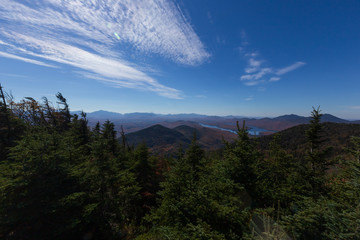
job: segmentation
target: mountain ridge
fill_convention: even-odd
[[[136,146],[142,143],[144,143],[150,148],[153,153],[162,153],[171,154],[176,152],[179,147],[187,148],[196,135],[197,141],[202,148],[209,150],[220,149],[223,145],[223,140],[227,141],[231,141],[236,138],[237,135],[232,133],[226,132],[220,130],[203,127],[199,124],[191,126],[185,125],[180,125],[173,128],[169,128],[159,124],[157,124],[135,132],[129,133],[125,135],[128,143],[130,145]]]
[[[228,115],[230,116],[211,116],[192,113],[186,114],[161,114],[141,112],[127,113],[121,113],[111,112],[103,110],[87,113],[88,124],[93,127],[98,122],[102,123],[108,120],[112,121],[119,130],[121,125],[126,133],[135,132],[149,127],[156,124],[161,124],[164,126],[171,128],[181,125],[187,125],[193,127],[199,123],[236,131],[236,121],[240,122],[245,121],[247,127],[251,128],[255,127],[265,129],[264,133],[270,134],[273,132],[280,131],[297,125],[309,123],[311,117],[306,117],[293,114],[289,114],[271,118],[267,117],[263,118],[253,118]],[[359,124],[360,120],[348,120],[340,118],[330,114],[323,114],[322,122],[347,123],[354,123]],[[80,112],[72,112],[78,114]]]
[[[167,114],[163,114],[148,112],[139,112],[121,113],[103,110],[98,110],[91,112],[86,112],[87,116],[90,117],[97,116],[101,116],[105,118],[108,117],[108,118],[116,116],[121,117],[126,117],[130,116],[132,117],[136,116],[140,118],[141,117],[170,117],[170,118],[174,117],[181,118],[181,117],[188,118],[214,118],[237,119],[254,120],[265,119],[279,120],[286,119],[294,119],[301,118],[310,119],[310,117],[303,116],[295,114],[286,114],[275,117],[247,117],[239,115],[240,116],[234,115],[224,115],[226,116],[211,115],[192,113]],[[360,122],[360,120],[350,120],[338,117],[332,114],[324,113],[322,117],[323,121],[326,122],[323,118],[335,119],[348,122]],[[82,111],[74,111],[72,112],[77,114]]]

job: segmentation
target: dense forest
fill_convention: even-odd
[[[225,144],[225,148],[217,152],[205,152],[196,141],[196,135],[187,149],[179,148],[176,157],[154,156],[143,143],[135,147],[128,145],[124,131],[116,132],[114,124],[109,121],[90,129],[85,114],[71,115],[68,103],[62,94],[58,92],[55,106],[45,98],[40,102],[28,97],[16,103],[0,87],[0,239],[136,239],[140,240],[193,239],[360,239],[360,136],[351,136],[343,151],[334,157],[328,157],[331,150],[319,109],[313,109],[310,122],[302,130],[303,147],[294,154],[290,148],[283,148],[283,138],[278,133],[262,148],[256,138],[250,138],[245,127],[238,126],[238,138],[233,142]]]

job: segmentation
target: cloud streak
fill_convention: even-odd
[[[260,79],[267,74],[272,72],[272,69],[270,68],[261,68],[257,73],[246,75],[241,76],[240,80],[258,80]]]
[[[244,70],[245,74],[240,77],[240,81],[242,81],[245,86],[255,86],[268,83],[280,81],[281,78],[279,76],[283,75],[296,69],[301,67],[307,63],[303,62],[297,62],[289,66],[276,70],[270,67],[263,66],[263,63],[267,61],[258,58],[259,53],[251,52],[245,52],[245,48],[242,46],[240,51],[244,56],[247,60],[247,64]]]
[[[252,96],[248,96],[250,97],[245,98],[245,101],[250,101],[254,100],[254,97]]]
[[[31,59],[22,57],[16,55],[10,54],[3,52],[0,51],[0,56],[7,58],[18,60],[34,64],[42,66],[56,68],[55,66],[49,64],[43,63],[43,62]]]
[[[264,66],[267,61],[263,59],[259,59],[259,51],[248,51],[248,47],[249,43],[247,35],[245,31],[241,31],[241,46],[236,49],[243,55],[247,62],[246,66],[244,69],[245,74],[240,77],[240,81],[242,81],[245,86],[256,86],[262,84],[270,83],[280,81],[280,76],[292,71],[296,70],[296,69],[301,67],[307,63],[299,61],[293,64],[283,68],[277,70],[273,68],[268,66]],[[261,91],[265,90],[265,88],[261,87]]]
[[[278,75],[283,75],[289,72],[296,70],[296,69],[301,67],[305,65],[307,63],[303,62],[299,62],[301,61],[297,62],[289,66],[279,69],[276,73]]]
[[[350,109],[359,110],[360,110],[360,105],[356,106],[349,106]]]
[[[269,82],[275,82],[280,80],[282,78],[278,77],[271,77],[269,80]]]
[[[199,65],[208,59],[210,55],[207,51],[178,6],[171,1],[163,0],[158,1],[144,0],[124,0],[120,1],[110,0],[103,1],[97,0],[90,0],[84,1],[78,0],[66,1],[58,0],[36,1],[25,0],[21,1],[9,0],[1,0],[0,5],[0,18],[4,23],[0,28],[0,40],[2,56],[48,67],[53,65],[27,58],[27,56],[42,58],[59,64],[63,64],[82,69],[83,75],[111,84],[116,87],[125,87],[156,92],[162,96],[179,99],[181,95],[180,91],[163,85],[143,71],[141,67],[131,63],[125,56],[135,53],[160,56],[181,64],[190,65]]]
[[[242,81],[245,86],[255,86],[265,82],[264,77],[269,74],[273,72],[272,68],[266,67],[262,67],[262,65],[264,61],[257,58],[258,54],[256,53],[245,53],[244,55],[247,59],[247,65],[244,70],[246,74],[242,75],[240,78],[241,82]]]

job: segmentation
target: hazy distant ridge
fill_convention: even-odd
[[[135,113],[127,113],[123,114],[101,110],[96,112],[87,113],[87,117],[89,120],[89,125],[94,126],[98,121],[102,123],[107,120],[114,122],[117,127],[123,126],[126,133],[134,132],[151,126],[157,124],[172,128],[181,125],[193,126],[193,124],[200,123],[211,125],[227,129],[236,130],[236,123],[237,121],[241,122],[245,120],[247,127],[256,127],[266,129],[270,131],[280,131],[297,125],[309,123],[311,117],[306,117],[293,114],[284,115],[272,118],[267,117],[263,118],[252,118],[240,116],[211,116],[192,113],[188,114],[167,114],[145,113],[133,112]],[[339,118],[330,114],[324,114],[322,118],[322,122],[343,123],[360,123],[360,120],[352,121]],[[81,112],[72,112],[78,114]]]
[[[282,115],[277,117],[269,118],[271,117],[258,118],[260,117],[249,117],[229,115],[227,116],[213,116],[193,113],[171,114],[162,114],[137,112],[129,113],[120,113],[101,110],[92,112],[86,114],[88,118],[109,119],[109,120],[116,119],[133,119],[156,118],[164,118],[173,120],[174,119],[178,120],[199,119],[205,118],[210,119],[234,119],[255,120],[268,119],[280,121],[288,121],[301,122],[308,123],[310,117],[306,117],[293,114]],[[348,123],[360,122],[360,120],[350,120],[342,119],[333,115],[329,114],[323,114],[322,119],[323,122],[327,122]],[[73,113],[79,114],[81,111],[74,111]]]

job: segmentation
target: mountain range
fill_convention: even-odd
[[[230,143],[238,136],[233,133],[210,128],[203,127],[199,125],[192,127],[183,125],[173,128],[168,128],[158,124],[136,132],[130,133],[126,135],[127,141],[131,146],[136,146],[144,142],[154,154],[173,154],[177,152],[180,146],[185,150],[194,138],[195,131],[198,144],[204,149],[209,150],[216,150],[224,147],[224,140]],[[326,122],[322,124],[323,128],[323,132],[321,136],[324,148],[331,147],[328,152],[329,157],[337,156],[346,153],[345,147],[350,145],[350,136],[360,136],[360,124],[354,124]],[[302,124],[280,131],[280,137],[279,142],[282,147],[295,155],[301,155],[308,148],[306,137],[307,124]],[[261,150],[268,150],[270,141],[272,140],[274,135],[266,135],[257,137],[257,144]]]
[[[135,146],[141,143],[145,143],[150,148],[153,153],[174,154],[181,145],[184,149],[190,144],[196,132],[197,141],[204,149],[213,150],[223,147],[223,141],[232,142],[237,136],[236,131],[237,129],[236,122],[242,123],[244,120],[250,134],[260,135],[259,141],[264,149],[270,140],[273,133],[281,131],[283,140],[281,142],[288,144],[284,148],[297,148],[304,145],[305,140],[304,131],[311,118],[292,114],[279,116],[272,118],[250,118],[238,116],[211,116],[196,114],[165,114],[143,113],[130,113],[124,114],[105,111],[101,110],[87,114],[90,126],[94,126],[98,121],[102,123],[107,120],[113,121],[118,131],[122,125],[126,136],[128,143]],[[358,133],[360,128],[360,120],[354,121],[339,118],[330,114],[322,114],[322,120],[327,131],[327,137],[334,140],[331,142],[338,146],[342,146],[346,139],[354,133]]]
[[[129,113],[123,114],[101,110],[86,114],[89,121],[90,126],[94,126],[98,121],[102,123],[107,120],[112,121],[118,127],[123,126],[125,133],[129,133],[141,130],[156,124],[160,124],[169,128],[173,128],[182,125],[193,126],[199,123],[230,130],[236,131],[236,121],[242,122],[245,121],[247,127],[250,128],[254,127],[263,129],[261,133],[263,135],[286,129],[297,125],[309,123],[310,117],[306,117],[293,114],[285,115],[273,118],[251,118],[239,116],[210,116],[198,114],[166,114],[144,113],[134,112],[136,113]],[[322,118],[322,122],[345,123],[360,123],[360,120],[352,121],[339,118],[330,114],[323,114]],[[80,112],[72,112],[78,114]]]

